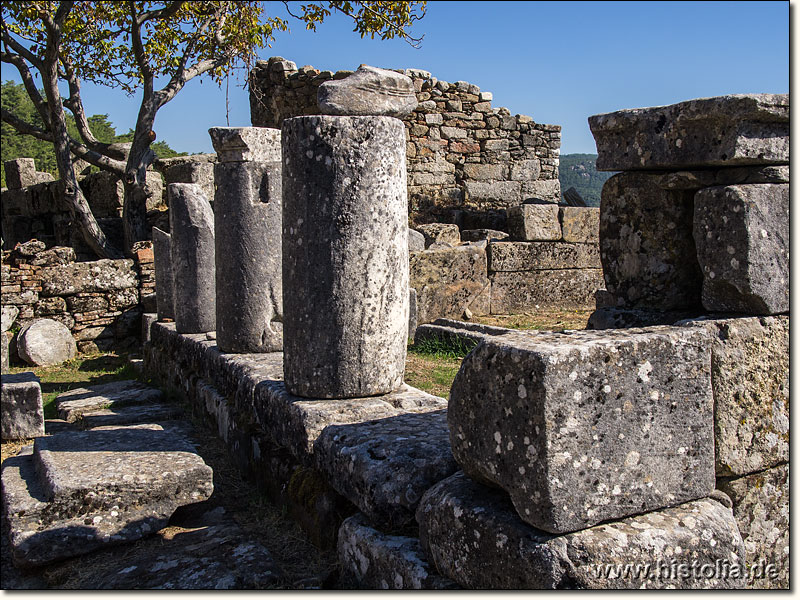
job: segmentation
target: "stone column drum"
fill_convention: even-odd
[[[255,127],[234,128],[220,127],[208,129],[219,161],[214,168],[216,187],[214,210],[216,243],[216,301],[217,345],[221,351],[232,353],[260,353],[281,351],[283,347],[283,316],[281,282],[282,259],[281,234],[281,130]]]
[[[284,377],[288,391],[298,396],[324,398],[350,398],[388,393],[402,383],[405,362],[409,311],[405,131],[401,120],[383,116],[305,116],[284,120],[282,131],[283,149],[283,192]]]
[[[214,275],[215,271],[214,218],[212,209],[200,186],[196,184],[175,183],[168,185],[168,198],[170,210],[171,250],[176,331],[180,333],[205,333],[215,330],[216,324]]]

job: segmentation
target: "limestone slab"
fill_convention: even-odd
[[[136,288],[138,284],[138,278],[133,260],[129,259],[120,259],[116,260],[102,259],[102,260],[64,265],[43,267],[41,272],[42,286],[42,295],[49,296],[64,296],[76,294],[83,292],[107,292],[132,288]]]
[[[741,588],[744,582],[738,577],[744,564],[744,545],[730,509],[715,500],[703,499],[554,537],[521,521],[504,492],[480,485],[459,472],[438,484],[426,493],[417,512],[421,543],[426,555],[439,572],[468,589],[715,589]],[[702,576],[704,563],[717,568],[706,568],[707,576]]]
[[[110,408],[100,409],[83,413],[77,423],[83,429],[90,429],[99,427],[145,423],[159,423],[177,418],[184,413],[179,406],[172,404],[139,404]]]
[[[432,244],[448,244],[454,246],[461,244],[461,239],[458,225],[446,223],[429,223],[431,224],[420,225],[415,229],[424,235],[425,241],[425,249],[429,248]]]
[[[160,402],[163,398],[163,393],[158,389],[134,380],[126,380],[88,386],[71,390],[58,395],[55,400],[59,418],[71,423],[76,421],[85,413],[108,408],[115,408],[132,404],[150,404]]]
[[[155,279],[156,301],[158,319],[174,319],[175,313],[174,282],[171,254],[171,236],[154,226],[152,230]]]
[[[708,342],[704,331],[678,327],[654,327],[643,329],[592,331],[514,333],[484,339],[464,360],[451,389],[448,416],[453,454],[466,473],[479,480],[502,487],[509,493],[522,520],[556,534],[587,528],[597,523],[678,504],[708,495],[714,488],[713,406]]]
[[[544,270],[517,272],[496,272],[491,275],[491,314],[515,314],[539,308],[572,308],[581,309],[594,307],[595,301],[595,292],[604,287],[603,274],[602,269],[548,269]]]
[[[283,350],[282,261],[282,226],[281,199],[282,179],[280,162],[249,162],[220,162],[215,167],[215,178],[218,184],[215,197],[215,209],[216,329],[218,345],[221,351],[235,353],[271,352]],[[280,131],[277,131],[276,147],[271,150],[272,156],[280,153]]]
[[[41,438],[17,456],[6,460],[2,466],[3,499],[9,520],[13,561],[18,566],[31,567],[86,553],[103,546],[137,539],[164,526],[176,507],[208,499],[213,489],[211,470],[194,451],[193,447],[179,430],[155,425],[100,428],[86,431],[64,432]]]
[[[473,245],[464,245],[451,248],[440,248],[412,253],[409,260],[410,276],[409,286],[417,290],[418,316],[418,324],[427,323],[441,317],[452,318],[460,318],[467,307],[476,315],[489,314],[489,280],[487,276],[487,260],[486,249]]]
[[[168,186],[172,262],[175,318],[178,331],[188,333],[203,333],[216,330],[215,260],[214,215],[208,200],[198,184],[174,183]]]
[[[694,234],[698,259],[703,273],[702,296],[703,307],[711,311],[766,315],[789,311],[789,184],[749,184],[702,189],[695,195],[694,214]]]
[[[596,244],[555,242],[493,242],[488,245],[488,271],[501,272],[564,269],[601,269],[599,251]]]
[[[623,110],[589,117],[589,125],[596,142],[598,151],[597,170],[672,169],[752,165],[789,164],[789,94],[739,94],[691,100],[666,106]]]
[[[406,178],[405,129],[401,121],[390,117],[336,116],[308,116],[284,120],[282,134],[284,153],[283,176],[283,289],[290,302],[284,302],[284,368],[287,387],[296,394],[315,398],[343,398],[388,393],[401,383],[404,369],[408,324],[408,210]]]
[[[555,204],[536,204],[530,203],[510,207],[507,211],[509,235],[512,240],[525,241],[556,241],[561,239],[562,235],[559,219],[559,207]]]
[[[395,535],[387,535],[371,527],[362,514],[356,514],[343,522],[338,534],[337,549],[339,561],[342,566],[344,583],[349,587],[364,589],[459,589],[454,582],[440,576],[429,563],[421,549],[419,539]]]
[[[69,329],[61,323],[52,319],[36,319],[21,328],[17,337],[17,351],[20,358],[30,365],[35,366],[48,366],[57,365],[73,358],[77,353],[77,345]]]
[[[362,423],[327,426],[314,443],[315,466],[324,474],[330,485],[360,509],[372,523],[392,527],[399,527],[413,521],[417,505],[424,492],[434,484],[459,470],[451,452],[445,409],[432,412],[399,415]]]
[[[604,184],[601,194],[599,236],[601,258],[607,290],[625,307],[670,310],[699,307],[702,276],[696,253],[693,229],[694,192],[690,190],[665,190],[658,186],[658,175],[651,173],[626,173],[615,174]]]
[[[44,425],[43,404],[40,380],[32,371],[13,374],[2,374],[2,400],[0,404],[0,428],[2,440],[26,439],[44,435]]]
[[[317,92],[317,100],[321,113],[327,115],[383,115],[401,119],[409,114],[417,107],[418,103],[411,78],[403,74],[362,64],[354,73],[343,79],[327,81],[320,85]]]
[[[716,476],[739,476],[773,467],[789,460],[789,316],[710,319],[683,321],[677,324],[705,329],[711,339],[711,372],[714,401]]]
[[[568,206],[559,208],[559,218],[561,222],[562,238],[564,242],[595,244],[599,243],[599,208],[595,207],[574,207]]]
[[[748,589],[789,589],[790,556],[789,535],[790,528],[789,503],[789,463],[739,478],[721,480],[717,486],[732,499],[733,513],[744,541],[746,561],[751,575],[748,581]]]

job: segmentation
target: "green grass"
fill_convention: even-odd
[[[126,357],[111,353],[85,354],[56,366],[44,367],[13,367],[9,370],[13,373],[32,371],[40,378],[43,398],[44,415],[46,419],[57,418],[54,400],[60,394],[76,388],[83,387],[89,384],[97,384],[130,379],[140,379],[139,373],[131,366]]]
[[[408,346],[408,350],[404,380],[410,385],[429,393],[444,397],[448,397],[451,386],[464,358],[476,344],[456,339],[428,339]]]

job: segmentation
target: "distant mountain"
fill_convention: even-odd
[[[615,173],[609,172],[598,172],[595,168],[597,154],[561,154],[559,164],[559,177],[562,193],[573,187],[577,190],[588,206],[600,206],[601,191],[603,184]]]

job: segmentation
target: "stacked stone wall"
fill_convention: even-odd
[[[419,105],[405,119],[410,224],[414,225],[435,222],[457,223],[463,229],[488,228],[505,229],[506,209],[532,198],[557,203],[561,195],[558,179],[558,161],[560,146],[560,126],[536,123],[530,116],[512,114],[505,108],[492,108],[493,95],[463,80],[453,83],[440,80],[423,70],[407,69],[402,72],[411,78]],[[347,77],[352,71],[321,71],[310,66],[297,67],[294,62],[273,56],[267,61],[259,61],[250,76],[251,121],[254,126],[280,128],[284,119],[302,115],[319,114],[316,91],[323,82]]]
[[[135,259],[103,260],[88,262],[76,262],[73,248],[61,247],[46,249],[44,243],[33,240],[19,246],[15,250],[3,252],[2,273],[2,303],[4,307],[15,307],[19,311],[14,324],[14,330],[40,318],[52,319],[65,325],[75,338],[79,351],[86,352],[119,348],[134,348],[138,345],[141,328],[141,313],[153,305],[153,265],[152,251],[146,243],[135,250]]]

